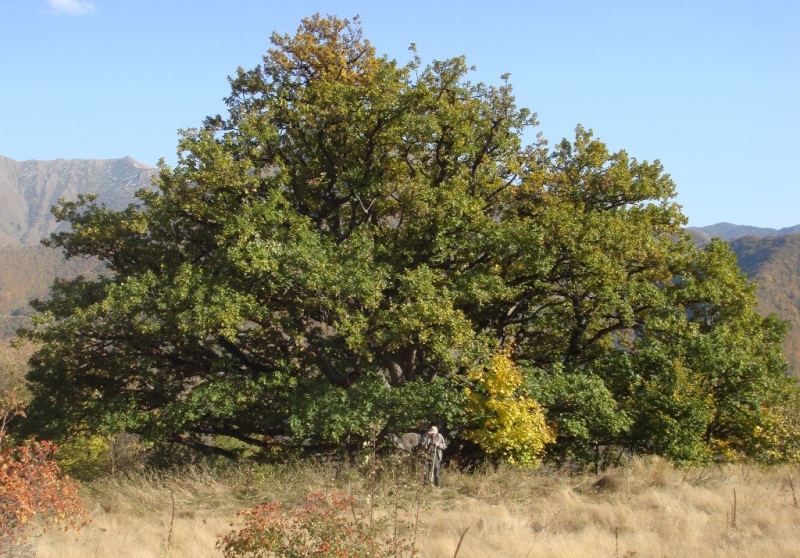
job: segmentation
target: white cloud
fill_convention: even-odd
[[[93,3],[87,0],[47,0],[49,5],[55,12],[64,13],[75,16],[89,14],[95,9]]]

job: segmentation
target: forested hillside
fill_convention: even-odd
[[[728,243],[737,256],[739,265],[749,279],[756,281],[758,285],[759,310],[763,314],[775,313],[782,318],[789,321],[791,325],[784,346],[786,356],[792,366],[792,373],[796,375],[800,372],[800,235],[789,235],[761,237],[749,236],[733,240]]]
[[[81,274],[93,275],[100,269],[97,260],[77,258],[66,262],[60,250],[37,245],[35,246],[10,246],[0,247],[0,339],[5,339],[14,335],[16,329],[28,323],[28,318],[33,311],[28,304],[29,299],[46,297],[55,278],[71,279]]]

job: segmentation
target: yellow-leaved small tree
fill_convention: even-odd
[[[522,375],[510,356],[511,348],[507,347],[494,355],[489,365],[474,371],[470,376],[472,387],[466,388],[468,414],[476,426],[465,433],[464,437],[476,443],[490,456],[521,467],[534,467],[539,463],[545,446],[554,441],[554,436],[546,423],[543,408],[524,391]]]

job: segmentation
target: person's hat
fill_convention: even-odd
[[[429,430],[428,429],[428,433],[437,434],[438,432],[438,428],[435,426],[431,426]]]

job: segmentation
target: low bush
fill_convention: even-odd
[[[354,499],[342,493],[323,494],[316,493],[309,496],[300,508],[287,511],[278,503],[267,503],[239,513],[239,518],[245,523],[242,527],[220,536],[217,545],[226,558],[399,558],[418,556],[413,543],[400,536],[395,529],[393,534],[387,535],[388,530],[384,521],[375,521],[365,513],[356,510]]]
[[[78,529],[88,522],[88,512],[82,504],[78,494],[79,483],[61,472],[60,468],[53,458],[57,446],[45,441],[27,441],[21,444],[12,443],[6,429],[12,419],[23,414],[23,406],[13,403],[5,410],[0,412],[0,556],[15,556],[15,549],[25,545],[36,529],[43,530],[54,525],[62,527]],[[15,401],[14,397],[5,397],[6,402]]]

